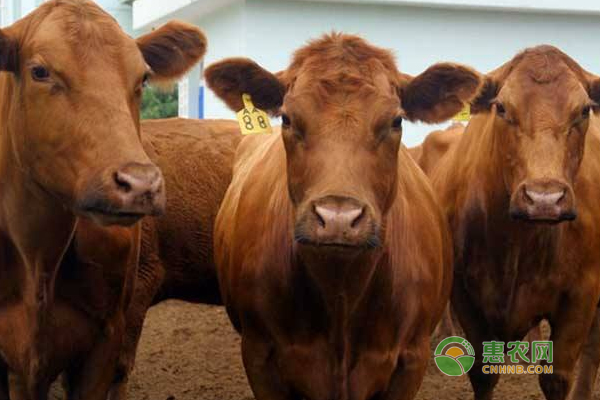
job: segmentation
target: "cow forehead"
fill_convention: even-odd
[[[345,69],[324,77],[308,73],[300,73],[296,78],[286,97],[284,104],[287,109],[300,109],[313,114],[326,113],[330,114],[332,110],[339,109],[342,113],[351,112],[358,114],[366,114],[370,115],[384,113],[391,109],[396,111],[399,106],[399,100],[396,89],[385,71],[380,71],[370,76],[359,75],[352,71]]]
[[[115,20],[96,6],[84,0],[79,3],[68,2],[60,2],[49,11],[37,25],[27,30],[21,51],[25,58],[30,58],[39,55],[53,67],[68,73],[78,71],[70,71],[78,66],[90,69],[108,63],[130,65],[136,70],[143,70],[145,66],[142,56],[134,40],[125,34]]]
[[[501,84],[501,89],[498,96],[500,100],[507,101],[522,110],[533,107],[545,107],[555,112],[559,109],[569,113],[571,107],[590,101],[585,88],[586,73],[572,58],[551,46],[539,46],[526,50],[518,55],[502,69],[508,72]]]
[[[337,103],[342,102],[363,103],[379,97],[384,97],[391,101],[395,98],[394,94],[399,78],[393,55],[387,50],[378,48],[358,37],[346,34],[332,33],[310,42],[304,47],[295,52],[291,65],[285,73],[289,86],[288,96],[293,97],[309,97],[315,103]]]
[[[528,69],[514,71],[507,79],[498,96],[499,100],[505,103],[509,103],[516,112],[520,114],[526,113],[530,116],[538,116],[544,118],[551,114],[553,120],[562,121],[569,118],[572,114],[586,105],[591,101],[583,83],[576,73],[564,66],[559,68],[555,68],[556,74],[550,74],[545,71],[539,71],[533,72]]]

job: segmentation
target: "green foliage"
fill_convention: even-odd
[[[173,91],[168,91],[151,87],[147,87],[144,91],[142,99],[141,116],[142,119],[157,119],[175,117],[178,115],[178,95],[177,86]]]

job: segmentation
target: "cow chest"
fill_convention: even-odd
[[[465,241],[465,246],[457,255],[456,271],[457,283],[462,285],[467,294],[472,307],[482,313],[493,333],[501,338],[521,338],[542,319],[553,313],[558,306],[561,296],[577,283],[570,271],[579,260],[565,258],[564,252],[560,251],[561,242],[556,234],[536,237],[534,231],[527,236],[527,227],[521,227],[521,232],[513,231],[505,235],[496,232],[489,235]]]

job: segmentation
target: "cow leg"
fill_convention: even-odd
[[[416,396],[426,372],[430,351],[430,341],[428,335],[420,342],[407,349],[399,359],[397,367],[391,379],[389,388],[384,397],[385,400],[411,400]]]
[[[462,281],[455,278],[452,296],[452,306],[465,333],[466,338],[474,348],[476,355],[475,362],[469,373],[469,378],[474,391],[474,396],[475,400],[492,400],[494,388],[499,380],[499,375],[495,374],[483,374],[482,342],[494,340],[494,335],[490,332],[484,318],[479,311],[473,305],[462,286]]]
[[[129,376],[130,372],[127,368],[122,365],[120,365],[114,378],[107,397],[108,400],[123,400],[127,399]]]
[[[136,286],[136,292],[127,313],[127,324],[125,338],[124,348],[120,356],[116,373],[108,397],[109,400],[125,400],[127,396],[129,377],[134,368],[137,349],[142,332],[143,324],[148,310],[152,304],[156,290],[144,290],[147,288],[138,289]],[[156,281],[156,289],[160,286],[161,282]]]
[[[583,349],[578,365],[578,374],[571,395],[571,400],[591,400],[598,369],[600,365],[600,310],[596,308],[596,313],[594,319],[587,341]]]
[[[571,400],[588,400],[592,398],[593,391],[598,369],[600,365],[600,309],[596,309],[596,313],[594,319],[587,341],[582,351],[582,354],[579,360],[577,379],[574,386],[571,396]]]
[[[118,355],[118,347],[113,345],[103,344],[95,348],[82,365],[82,369],[77,371],[73,370],[68,372],[68,400],[106,400],[113,381],[115,374]]]
[[[455,322],[455,318],[454,313],[449,303],[445,309],[441,320],[438,324],[434,332],[433,336],[443,338],[450,336],[454,336],[458,334],[458,329]]]
[[[563,400],[567,398],[571,385],[575,366],[590,330],[596,311],[595,305],[588,305],[590,294],[584,292],[576,294],[577,298],[565,299],[564,303],[550,319],[551,333],[550,339],[553,343],[553,374],[543,374],[539,376],[540,385],[547,400]]]
[[[108,400],[123,400],[127,398],[127,389],[129,377],[133,369],[137,350],[147,312],[153,303],[158,292],[163,283],[165,274],[163,266],[158,258],[156,256],[151,260],[141,260],[138,270],[134,294],[126,314],[126,327],[124,348],[120,356],[117,373],[110,391]],[[141,257],[147,256],[147,253],[143,253]]]
[[[11,372],[8,376],[8,382],[10,395],[9,399],[14,400],[28,400],[29,398],[27,391],[27,386],[23,378]]]
[[[67,372],[68,392],[67,400],[106,400],[110,389],[116,375],[119,353],[122,349],[124,329],[124,318],[120,318],[119,322],[115,324],[104,333],[104,337],[94,347],[82,362],[78,368],[72,368]]]
[[[279,373],[279,368],[272,356],[272,346],[258,339],[252,339],[247,335],[242,334],[242,356],[245,369],[249,383],[254,395],[257,400],[289,400],[294,399],[292,392],[283,382]]]
[[[35,379],[28,381],[18,374],[10,373],[8,377],[8,382],[10,397],[11,400],[47,400],[51,383],[45,379]]]

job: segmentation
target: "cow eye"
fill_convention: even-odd
[[[391,125],[392,129],[401,129],[402,127],[403,118],[401,117],[398,117],[394,118]]]
[[[49,70],[44,67],[40,66],[36,66],[31,69],[31,75],[34,80],[39,81],[45,81],[49,79],[50,75]]]
[[[500,118],[501,118],[507,123],[514,126],[518,124],[517,120],[516,120],[511,116],[507,113],[505,106],[501,103],[497,101],[493,104],[495,104],[496,111],[496,115]]]
[[[498,102],[496,104],[496,114],[502,118],[506,117],[506,110],[503,104]]]
[[[142,96],[144,89],[148,87],[149,86],[150,74],[151,73],[145,73],[143,77],[140,85],[136,87],[135,91],[135,95],[139,97]]]
[[[300,140],[304,140],[305,138],[305,134],[303,130],[299,127],[295,126],[292,128],[292,124],[290,118],[287,114],[283,113],[281,114],[282,128],[287,130],[292,133],[294,137]]]
[[[581,116],[582,119],[588,119],[590,115],[591,110],[591,106],[587,106],[582,109]]]

